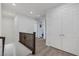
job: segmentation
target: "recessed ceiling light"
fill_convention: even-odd
[[[31,12],[30,10],[30,14],[33,14],[32,10]]]
[[[14,6],[16,6],[16,4],[14,3],[11,4]]]

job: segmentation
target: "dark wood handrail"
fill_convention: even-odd
[[[35,41],[36,41],[36,38],[35,37],[36,37],[36,33],[34,32],[33,33],[24,33],[24,32],[19,32],[19,38],[21,39],[18,41],[31,50],[33,55],[35,54]],[[29,40],[28,37],[31,37]],[[32,35],[30,36],[30,35]],[[28,43],[28,42],[30,42]],[[23,41],[22,40],[23,40]],[[27,42],[27,43],[26,43]],[[30,44],[29,43],[30,43]],[[28,44],[29,44],[29,45]]]
[[[32,54],[35,54],[36,51],[35,50],[36,46],[35,45],[36,41],[35,43],[36,39],[35,41],[36,37],[35,39],[36,34],[37,33],[33,32],[33,36],[34,34],[33,39],[33,49]]]
[[[1,40],[2,38],[2,56],[4,56],[4,49],[5,41],[5,37],[0,37]]]

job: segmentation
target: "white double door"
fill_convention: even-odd
[[[72,18],[71,20],[69,17],[68,19],[57,19],[57,20],[54,20],[50,22],[54,22],[52,23],[52,26],[51,23],[48,24],[51,25],[50,27],[47,27],[51,29],[48,29],[48,31],[50,31],[50,34],[49,33],[48,34],[50,37],[49,37],[49,40],[48,40],[51,45],[56,48],[61,49],[61,50],[67,51],[67,52],[70,52],[70,53],[76,54],[76,55],[79,55],[79,20],[78,19],[74,19]],[[51,37],[51,36],[53,36]],[[52,38],[53,37],[53,38]]]
[[[63,50],[74,54],[77,55],[79,55],[79,20],[77,18],[76,20],[77,16],[75,17],[76,16],[72,17],[71,19],[69,18],[65,20],[63,18],[62,24],[62,28],[64,36],[62,39],[63,44],[62,47],[63,45]]]

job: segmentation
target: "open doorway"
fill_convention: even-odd
[[[37,37],[40,39],[46,39],[46,26],[45,21],[45,17],[41,17],[43,18],[39,18],[37,22]]]
[[[45,47],[46,49],[46,22],[45,17],[41,17],[37,19],[37,32],[36,45],[36,54],[40,54],[38,53],[43,50]]]

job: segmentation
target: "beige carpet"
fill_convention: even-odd
[[[36,42],[36,54],[33,56],[75,56],[72,54],[68,53],[61,50],[59,50],[55,48],[48,46],[46,46],[46,41],[43,39],[38,39],[37,37]],[[30,56],[32,56],[31,53]]]

